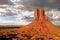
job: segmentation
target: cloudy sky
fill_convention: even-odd
[[[48,14],[49,18],[56,20],[60,20],[60,13],[59,15],[60,11],[59,12],[60,8],[60,0],[0,0],[0,25],[26,25],[32,22],[33,20],[33,16],[34,18],[33,13],[34,13],[33,10],[35,8],[41,8],[45,9]],[[58,11],[58,9],[59,9],[59,10]],[[47,11],[48,10],[50,11]],[[56,22],[56,21],[55,20],[55,22]],[[60,24],[59,23],[59,25],[60,25]]]

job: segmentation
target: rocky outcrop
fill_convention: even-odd
[[[55,25],[50,22],[48,17],[49,16],[45,15],[45,11],[41,9],[35,9],[34,12],[34,21],[31,23],[25,26],[23,26],[17,30],[18,35],[19,39],[24,40],[60,40],[60,28],[57,28],[59,27]]]

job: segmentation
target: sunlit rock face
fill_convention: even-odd
[[[18,31],[16,31],[18,34],[19,39],[26,40],[24,39],[29,40],[50,40],[50,38],[53,40],[60,40],[60,31],[59,26],[57,26],[53,24],[49,21],[49,19],[47,15],[45,15],[45,11],[41,9],[35,9],[34,12],[34,21],[31,23],[27,25],[23,26],[16,30]]]

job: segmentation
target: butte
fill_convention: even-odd
[[[59,26],[52,24],[49,19],[47,15],[45,15],[45,11],[41,9],[35,9],[34,12],[34,18],[33,22],[25,26],[19,27],[21,28],[18,28],[16,32],[18,33],[18,36],[20,40],[60,40],[60,30]]]

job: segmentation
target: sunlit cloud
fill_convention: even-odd
[[[55,11],[55,9],[60,7],[60,0],[7,0],[7,1],[3,1],[1,0],[2,1],[2,3],[0,2],[0,16],[1,18],[0,18],[0,23],[2,25],[6,24],[6,25],[26,25],[26,24],[29,24],[30,22],[32,22],[34,16],[34,11],[33,10],[34,8],[43,8],[49,10],[48,12],[48,14],[50,18],[55,20],[55,19],[58,20],[60,18],[60,14],[59,15],[60,11],[57,10]],[[52,8],[52,10],[50,10],[49,8]],[[2,15],[4,18],[2,18]],[[8,18],[6,16],[8,16]],[[9,19],[7,20],[7,19]],[[3,3],[4,2],[4,3]],[[3,3],[3,4],[2,3]],[[57,13],[58,13],[58,14]],[[52,17],[51,17],[52,16]]]

